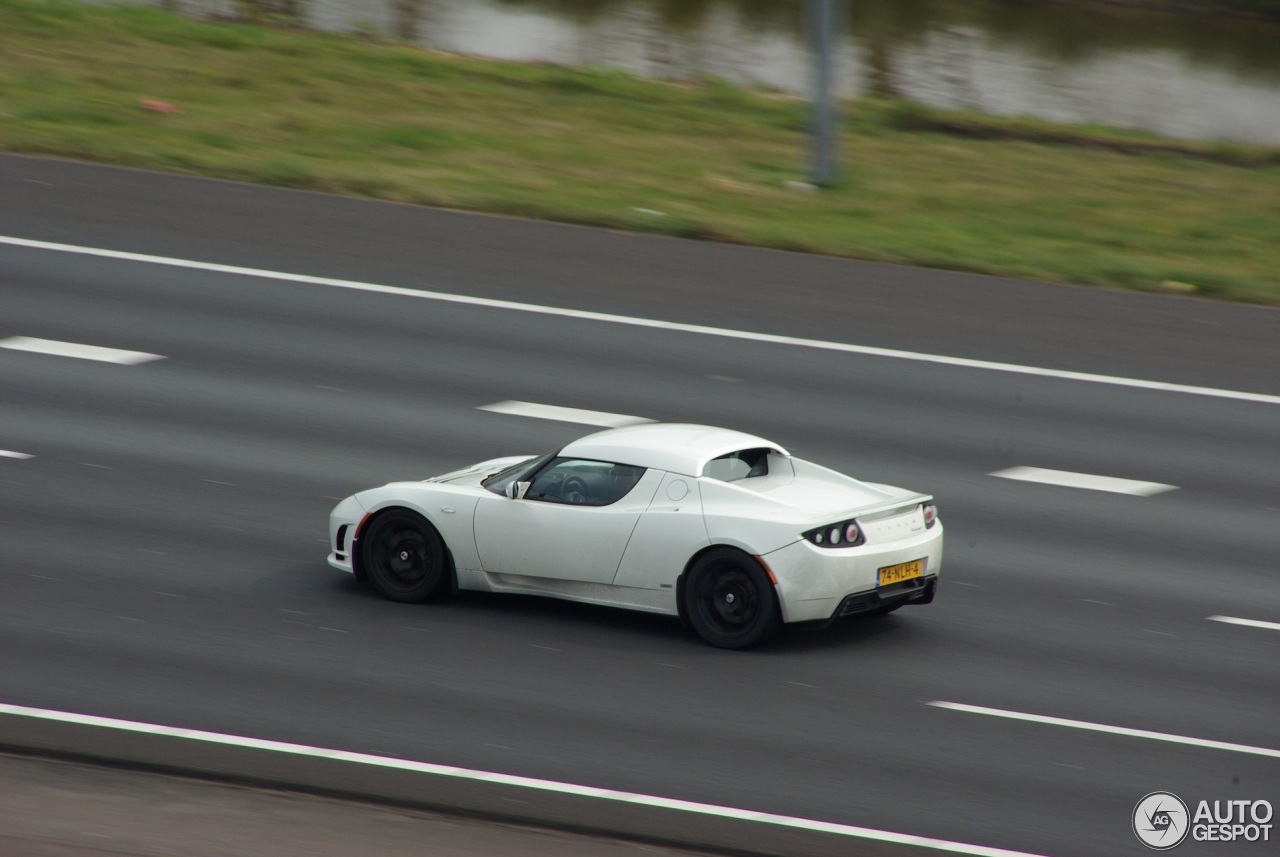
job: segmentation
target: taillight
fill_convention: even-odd
[[[922,509],[926,528],[932,528],[937,521],[937,513],[936,504],[929,502],[922,504]]]
[[[810,543],[816,546],[826,548],[840,548],[856,546],[865,543],[865,538],[856,520],[849,520],[827,525],[803,533],[802,537]]]

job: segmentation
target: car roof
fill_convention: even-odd
[[[571,442],[560,451],[560,455],[621,463],[668,471],[690,476],[700,476],[707,462],[720,456],[744,449],[768,448],[782,455],[790,455],[786,450],[769,440],[738,431],[702,425],[669,423],[647,423],[601,431]]]

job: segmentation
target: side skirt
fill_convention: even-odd
[[[459,589],[512,594],[526,594],[674,616],[678,614],[675,590],[655,590],[596,583],[517,575],[494,574],[470,569],[458,569],[456,576]]]

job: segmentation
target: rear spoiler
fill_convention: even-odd
[[[870,522],[894,516],[924,503],[933,501],[933,496],[921,494],[905,499],[898,499],[866,508],[851,513],[850,517],[862,522]]]

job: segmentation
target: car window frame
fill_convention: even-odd
[[[506,496],[506,489],[512,483],[522,481],[529,481],[545,466],[559,456],[562,448],[557,448],[530,459],[527,459],[512,465],[488,477],[481,481],[481,487],[500,496]]]
[[[527,474],[530,485],[528,493],[522,498],[522,502],[534,502],[588,509],[597,508],[607,508],[621,502],[636,489],[650,468],[601,459],[587,458],[579,456],[562,456],[557,455]],[[624,492],[608,502],[573,503],[553,495],[536,496],[534,489],[539,478],[563,462],[579,462],[602,465],[602,470],[611,471],[615,468],[624,467],[636,472],[634,479]]]

